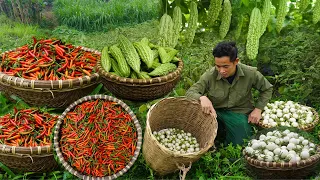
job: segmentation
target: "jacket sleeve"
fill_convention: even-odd
[[[258,100],[255,107],[259,109],[263,110],[263,109],[269,101],[271,99],[273,90],[273,85],[258,71],[256,71],[255,77],[254,88],[255,88],[260,91],[259,95]]]
[[[210,74],[210,70],[206,72],[205,72],[196,83],[191,86],[186,93],[186,96],[197,100],[207,92],[209,81]]]

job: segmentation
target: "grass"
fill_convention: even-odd
[[[135,24],[143,22],[147,20],[153,19],[159,16],[160,9],[160,5],[159,0],[133,0],[129,1],[125,0],[111,0],[107,2],[106,1],[98,0],[93,1],[91,0],[76,0],[71,3],[67,0],[56,0],[54,3],[54,12],[60,24],[75,28],[80,30],[91,31],[98,31],[96,30],[104,31],[129,24]]]

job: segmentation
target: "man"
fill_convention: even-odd
[[[209,114],[217,118],[219,126],[218,136],[220,135],[221,125],[225,126],[226,132],[226,138],[224,142],[226,146],[231,142],[235,145],[243,145],[243,139],[249,138],[252,134],[252,126],[248,123],[257,123],[261,118],[261,112],[272,96],[272,86],[268,80],[255,68],[239,63],[239,60],[237,56],[237,49],[234,42],[222,42],[217,45],[213,51],[213,55],[215,60],[215,67],[214,67],[203,74],[197,82],[187,91],[186,96],[199,100],[200,100],[203,112]],[[253,87],[254,88],[260,91],[258,101],[254,107],[254,104],[251,91]]]

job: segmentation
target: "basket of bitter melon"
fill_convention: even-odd
[[[163,47],[150,43],[148,39],[144,38],[137,42],[132,42],[125,36],[121,34],[118,38],[118,44],[104,47],[101,54],[101,59],[97,64],[97,70],[105,87],[114,95],[120,98],[137,101],[142,101],[160,98],[172,91],[180,79],[183,67],[183,61],[176,57],[178,50],[167,47]]]

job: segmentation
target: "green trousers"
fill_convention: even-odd
[[[252,135],[253,133],[251,125],[248,122],[248,115],[239,113],[235,113],[231,111],[227,110],[216,109],[218,125],[218,129],[217,140],[221,142],[222,141],[226,145],[230,144],[231,143],[234,145],[243,145],[244,141],[242,140],[246,139],[249,139]]]

